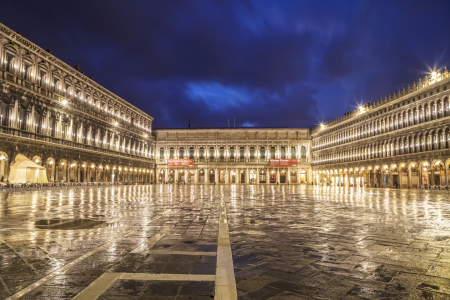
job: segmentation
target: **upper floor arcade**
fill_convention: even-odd
[[[365,145],[369,146],[377,141],[384,141],[390,145],[390,140],[395,140],[395,137],[405,136],[413,132],[421,133],[434,127],[437,129],[450,119],[449,100],[450,91],[448,89],[450,85],[449,73],[446,68],[443,73],[437,72],[432,74],[430,78],[426,77],[424,81],[420,80],[419,85],[415,84],[393,96],[387,97],[384,100],[364,105],[345,115],[337,120],[321,125],[312,132],[313,145],[312,150],[317,158],[315,163],[325,163],[321,158],[330,154]],[[400,145],[395,147],[399,149]]]
[[[311,153],[310,148],[311,143],[308,129],[270,129],[248,128],[223,128],[221,129],[168,129],[154,130],[157,137],[156,144],[156,158],[158,163],[165,163],[167,159],[193,159],[197,162],[236,162],[240,163],[245,162],[251,162],[266,163],[271,159],[278,158],[287,159],[285,158],[297,159],[302,162],[309,162]]]

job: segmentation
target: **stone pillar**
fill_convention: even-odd
[[[287,183],[290,184],[290,168],[287,168],[287,172],[286,177]]]
[[[270,184],[270,169],[266,169],[266,184]]]
[[[205,183],[210,183],[210,170],[208,169],[206,169],[205,174]]]
[[[444,178],[445,182],[446,183],[440,185],[448,185],[448,167],[444,167],[445,173],[445,180]]]
[[[81,181],[80,170],[81,172],[80,167],[77,163],[76,169],[77,167],[77,179],[76,177],[77,182],[80,182]]]
[[[245,170],[245,183],[248,184],[249,182],[249,170],[247,167]]]
[[[411,171],[408,167],[407,176],[407,180],[408,178],[407,183],[407,188],[411,189],[410,188],[412,187],[411,180]]]
[[[219,182],[219,177],[220,175],[218,169],[214,169],[214,176],[215,174],[214,179],[214,181],[217,185]]]
[[[194,171],[194,181],[196,185],[199,181],[199,171],[200,170],[196,169]]]
[[[185,183],[188,183],[188,176],[190,179],[190,171],[187,167],[185,170],[185,174],[184,178],[185,177],[184,179]]]
[[[174,183],[178,183],[178,178],[179,176],[178,171],[176,168],[174,171]]]
[[[260,183],[259,178],[259,174],[260,170],[258,167],[256,170],[256,183],[259,184]]]
[[[226,168],[225,171],[225,183],[228,184],[229,184],[229,177],[230,177],[229,175],[230,169]]]
[[[276,170],[276,182],[279,183],[280,183],[280,171],[278,167]]]

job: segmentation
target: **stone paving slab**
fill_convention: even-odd
[[[306,186],[248,186],[157,185],[141,186],[72,188],[0,193],[0,299],[70,299],[83,294],[102,277],[111,283],[95,296],[99,299],[220,299],[324,299],[450,299],[450,205],[447,196],[420,191]],[[99,224],[94,228],[40,229],[33,224],[38,220],[72,220],[85,219],[94,220],[83,224]],[[233,287],[220,290],[220,286]]]

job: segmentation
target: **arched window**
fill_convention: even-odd
[[[306,149],[303,145],[301,148],[301,152],[300,150],[301,154],[301,158],[304,159],[306,158]]]
[[[245,159],[245,153],[244,155],[245,152],[244,147],[240,147],[240,159],[243,160]]]
[[[174,159],[174,149],[172,146],[170,149],[170,157],[168,158],[173,159]]]
[[[291,148],[291,158],[293,159],[297,158],[296,157],[295,147],[293,145]]]
[[[184,158],[184,148],[182,147],[180,147],[179,154],[179,158],[182,159]]]
[[[260,149],[260,159],[265,159],[265,149],[266,148],[262,147]]]
[[[214,147],[210,147],[209,153],[210,159],[214,159]]]
[[[270,157],[271,159],[275,159],[275,147],[271,147],[270,150]]]
[[[230,159],[234,159],[234,147],[231,147],[230,150]]]
[[[194,159],[194,148],[192,147],[190,147],[189,152],[189,159]]]
[[[220,147],[219,152],[220,157],[219,157],[222,161],[224,158],[224,147]]]
[[[250,147],[250,159],[255,159],[255,151],[254,147]]]
[[[202,147],[200,147],[199,152],[199,159],[204,159],[204,148]]]
[[[164,150],[165,149],[161,147],[160,150],[160,159],[164,159],[165,158],[164,154],[165,156]]]
[[[284,159],[286,158],[286,154],[285,147],[281,147],[281,157],[279,158]]]

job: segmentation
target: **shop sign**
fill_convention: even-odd
[[[167,162],[167,167],[193,167],[194,165],[194,160],[192,159],[168,159]]]
[[[269,164],[269,166],[274,168],[281,167],[279,168],[286,167],[297,167],[297,159],[270,159]]]

